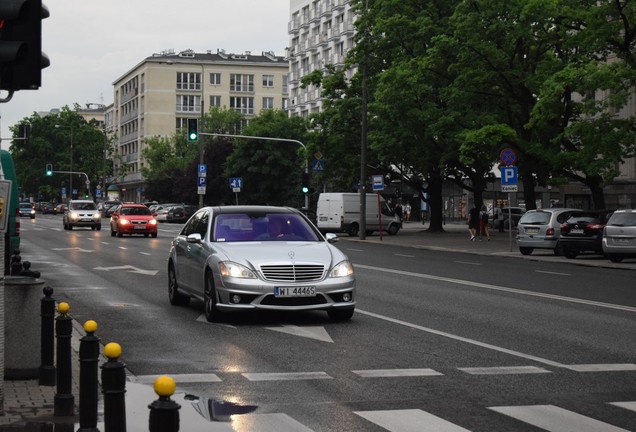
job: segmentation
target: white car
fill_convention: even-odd
[[[70,200],[68,206],[68,207],[63,216],[63,226],[65,230],[71,230],[75,227],[89,227],[93,230],[101,230],[101,214],[94,202],[90,200]]]
[[[530,210],[523,214],[518,222],[516,239],[519,250],[523,255],[529,255],[536,249],[547,249],[552,250],[555,255],[561,255],[562,251],[559,245],[559,240],[561,232],[561,224],[565,222],[576,209],[568,208],[551,208],[547,209],[542,209]]]
[[[325,310],[332,320],[348,320],[353,316],[356,300],[353,267],[346,255],[330,243],[338,240],[334,233],[323,235],[299,210],[285,207],[261,206],[225,206],[200,208],[186,223],[177,237],[173,240],[168,261],[169,301],[174,305],[188,305],[191,296],[204,302],[204,313],[208,322],[221,320],[224,312],[260,309],[286,311]]]
[[[636,209],[625,209],[621,210],[616,210],[609,219],[604,228],[602,240],[603,251],[612,262],[620,262],[625,258],[631,258],[636,257]]]

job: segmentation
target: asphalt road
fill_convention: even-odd
[[[104,343],[115,341],[123,346],[122,358],[132,375],[128,401],[136,399],[129,410],[144,409],[153,398],[149,385],[158,374],[170,374],[177,382],[179,395],[197,395],[182,403],[183,430],[288,431],[526,431],[547,430],[608,431],[635,430],[636,420],[636,293],[633,272],[610,268],[579,266],[564,262],[520,259],[498,254],[480,255],[343,239],[339,244],[355,265],[358,284],[358,301],[355,317],[348,323],[331,323],[324,312],[293,314],[260,313],[234,316],[221,324],[205,323],[200,304],[173,308],[167,300],[166,260],[170,241],[181,225],[161,224],[158,238],[111,238],[105,223],[102,231],[81,230],[63,231],[60,217],[46,215],[33,221],[22,219],[22,254],[55,290],[54,298],[70,303],[72,316],[81,323],[91,318],[99,323],[98,334]],[[232,413],[249,412],[253,414],[228,417]],[[219,421],[208,423],[205,416]]]

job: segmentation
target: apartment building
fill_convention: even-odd
[[[290,14],[289,29],[290,45],[287,49],[287,57],[289,61],[289,85],[290,89],[288,113],[292,116],[301,116],[306,118],[309,114],[320,112],[322,101],[320,96],[321,88],[309,84],[306,88],[301,88],[301,78],[315,70],[323,69],[326,65],[331,64],[342,68],[348,51],[354,46],[355,27],[354,29],[355,16],[350,7],[348,0],[290,0]]]
[[[273,52],[232,54],[219,49],[215,52],[196,53],[190,49],[178,53],[167,51],[146,58],[113,82],[114,92],[112,115],[108,117],[108,128],[117,138],[116,145],[117,157],[114,162],[114,178],[108,192],[117,193],[122,201],[144,202],[144,179],[140,170],[147,164],[143,157],[144,139],[151,137],[170,137],[178,130],[186,127],[188,118],[198,118],[212,107],[228,108],[242,112],[248,119],[257,115],[264,109],[286,109],[288,98],[288,64],[284,57],[276,56]]]

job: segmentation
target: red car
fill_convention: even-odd
[[[110,222],[110,228],[111,236],[121,237],[125,234],[129,235],[142,234],[147,238],[150,234],[153,238],[157,238],[157,222],[148,207],[142,204],[121,204],[112,212]]]

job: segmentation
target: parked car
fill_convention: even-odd
[[[625,258],[629,258],[636,257],[636,209],[625,209],[623,210],[616,210],[609,219],[604,228],[602,240],[603,251],[611,261],[616,263],[620,262]]]
[[[54,214],[54,206],[49,202],[40,202],[37,207],[38,210],[43,214]]]
[[[330,243],[337,241],[337,234],[329,233],[324,237],[312,223],[298,210],[286,207],[260,206],[225,206],[221,207],[205,207],[197,211],[186,223],[179,234],[172,242],[168,262],[168,291],[170,303],[174,305],[186,305],[192,297],[203,301],[205,318],[209,321],[219,321],[224,312],[260,309],[286,311],[325,310],[332,320],[348,320],[353,316],[356,300],[353,267],[346,255]],[[278,233],[272,232],[276,224],[284,228]]]
[[[166,204],[160,204],[156,207],[151,210],[152,211],[154,216],[158,222],[167,222],[168,220],[168,213],[170,208],[175,206],[179,206],[182,204],[174,203],[168,203]]]
[[[578,209],[568,208],[551,208],[547,209],[542,209],[530,210],[522,215],[517,226],[516,242],[522,255],[529,255],[536,249],[549,249],[553,251],[555,255],[561,255],[561,249],[559,243],[561,228],[561,224],[567,220],[572,213]]]
[[[502,207],[504,225],[504,229],[511,229],[516,228],[521,218],[526,211],[526,209],[521,207]],[[509,222],[512,221],[512,224]]]
[[[167,208],[166,218],[166,222],[181,223],[187,220],[184,206],[178,205]]]
[[[574,258],[582,252],[587,251],[603,254],[602,240],[603,230],[612,212],[602,210],[588,210],[572,212],[567,220],[561,224],[561,231],[560,244],[562,249],[563,255],[569,258]]]
[[[30,202],[20,202],[19,205],[18,210],[20,218],[21,217],[30,217],[31,219],[35,219],[36,214],[35,210]]]
[[[121,202],[117,200],[107,200],[109,201],[104,201],[98,204],[98,207],[97,207],[100,212],[102,216],[102,218],[108,218],[114,209],[113,207],[115,207],[121,204]]]
[[[110,235],[120,237],[124,235],[142,234],[147,238],[150,234],[153,238],[157,238],[157,222],[148,207],[142,204],[122,204],[117,206],[110,219]]]
[[[101,230],[101,215],[93,201],[89,200],[70,200],[69,202],[67,211],[63,214],[63,226],[65,230],[71,230],[75,227],[89,227],[93,230]]]

